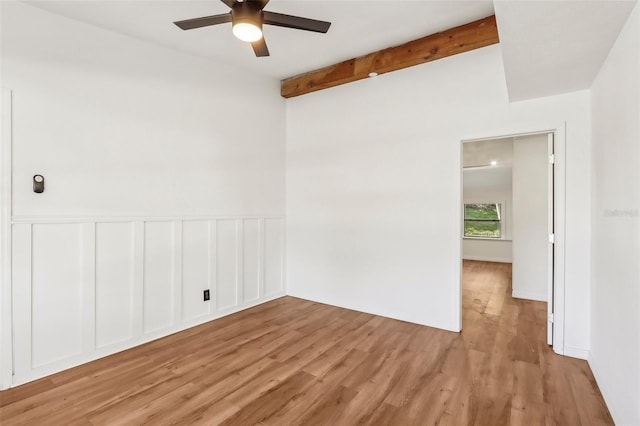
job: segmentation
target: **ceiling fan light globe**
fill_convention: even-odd
[[[239,22],[234,24],[232,30],[234,35],[239,39],[246,42],[254,42],[262,38],[262,30],[257,26],[251,23],[245,22]]]

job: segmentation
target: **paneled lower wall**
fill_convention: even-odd
[[[166,219],[15,219],[13,226],[13,284],[15,385],[143,343],[263,302],[284,295],[284,219],[280,217],[234,217],[230,218]],[[203,301],[203,291],[209,289],[211,301]]]

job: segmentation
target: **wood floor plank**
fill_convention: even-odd
[[[105,358],[0,393],[0,424],[4,425],[142,425],[343,425],[360,424],[383,425],[609,425],[613,422],[586,361],[556,355],[546,343],[546,303],[511,298],[511,264],[465,261],[463,267],[463,333],[454,333],[290,297],[284,297]]]
[[[303,392],[315,382],[314,376],[303,371],[299,371],[294,374],[271,389],[266,393],[248,403],[239,411],[233,416],[224,421],[221,425],[252,425],[260,423],[267,420],[290,400]]]
[[[263,358],[217,380],[206,379],[196,382],[203,388],[197,395],[187,401],[182,402],[179,410],[173,409],[169,412],[164,414],[162,421],[171,424],[188,424],[201,423],[210,424],[220,422],[237,413],[241,408],[224,399],[229,394],[244,386],[254,378],[277,366],[276,362],[269,358]]]
[[[326,403],[326,395],[343,394],[342,388],[341,379],[358,366],[369,355],[356,349],[352,349],[338,362],[334,364],[330,371],[323,372],[321,376],[315,376],[317,380],[301,397],[291,400],[267,420],[264,424],[280,425],[301,424],[305,415],[325,403]],[[310,371],[306,367],[304,371]],[[355,396],[355,390],[352,395]]]
[[[370,422],[377,409],[383,402],[390,391],[400,378],[402,370],[405,366],[407,361],[406,359],[399,361],[391,357],[386,357],[377,372],[370,377],[360,388],[353,400],[346,404],[341,416],[341,421],[345,424],[360,424]]]
[[[333,425],[340,424],[341,418],[341,414],[345,406],[350,403],[358,393],[352,389],[341,385],[332,389],[326,393],[320,398],[315,406],[311,406],[305,415],[297,422],[289,424],[296,425],[308,425],[312,426],[321,425]]]
[[[417,353],[409,352],[411,358],[401,373],[403,375],[390,390],[384,402],[400,409],[413,399],[415,394],[423,383],[427,382],[434,371],[438,371],[441,367],[436,367],[437,364],[442,365],[442,360],[441,355],[443,350],[441,345],[433,345],[429,350]]]

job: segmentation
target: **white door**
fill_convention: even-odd
[[[548,227],[549,241],[547,259],[548,264],[547,271],[547,310],[548,314],[547,333],[547,344],[553,345],[553,321],[554,305],[553,301],[554,289],[554,245],[555,241],[554,226],[554,166],[555,162],[554,151],[554,133],[548,135],[548,153],[549,157],[548,170],[548,189],[547,193],[548,199]]]

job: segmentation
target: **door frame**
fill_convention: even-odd
[[[555,134],[550,132],[547,136],[547,154],[548,158],[547,169],[547,231],[549,238],[547,248],[547,302],[554,300],[553,292],[555,279],[553,275],[554,271],[555,233],[555,198],[554,196],[555,190],[554,186],[555,178],[554,174],[555,170]],[[547,303],[547,345],[553,345],[553,338],[554,308],[553,304]]]
[[[12,294],[12,173],[12,94],[10,90],[2,88],[0,108],[2,118],[0,125],[0,230],[0,251],[1,255],[0,272],[0,389],[7,389],[12,386],[13,377]]]
[[[564,356],[565,306],[565,240],[566,218],[566,122],[555,127],[542,130],[527,131],[468,139],[462,139],[460,143],[460,158],[459,171],[460,175],[459,206],[463,205],[463,147],[465,143],[476,142],[488,140],[518,137],[543,134],[553,134],[554,143],[553,186],[553,218],[555,240],[553,250],[553,351]],[[458,307],[459,311],[459,329],[462,329],[462,262],[463,258],[462,231],[464,224],[463,209],[460,207],[460,222],[458,229],[460,278]]]

